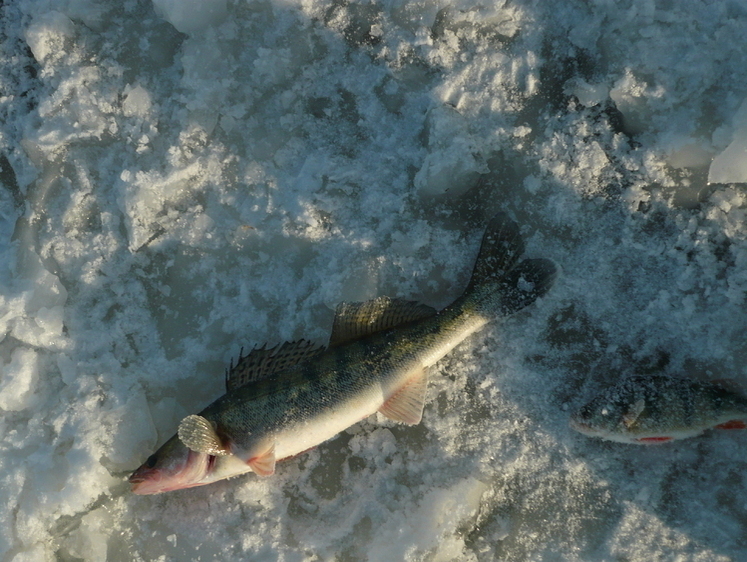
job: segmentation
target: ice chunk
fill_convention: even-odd
[[[56,11],[52,11],[34,18],[25,33],[25,39],[35,58],[38,62],[43,62],[48,58],[57,59],[65,52],[67,40],[75,34],[75,27],[72,21],[62,13]]]
[[[475,185],[480,175],[489,171],[474,140],[467,129],[466,120],[456,111],[448,107],[444,106],[431,110],[428,119],[428,144],[429,152],[414,179],[415,186],[421,195],[428,197],[439,197],[448,193],[451,197],[459,196]]]
[[[738,183],[747,182],[747,99],[741,105],[734,118],[732,139],[729,145],[719,154],[713,160],[709,169],[708,183]]]
[[[655,101],[665,95],[664,88],[652,86],[636,76],[628,69],[623,77],[617,81],[609,93],[610,97],[615,103],[617,108],[623,115],[623,122],[628,133],[637,134],[647,130],[650,126],[653,113],[652,108]]]
[[[570,86],[565,88],[565,93],[569,95],[574,95],[582,106],[589,107],[599,105],[609,98],[610,92],[609,88],[604,84],[592,84],[580,79],[572,82]]]
[[[227,0],[153,0],[153,4],[157,13],[175,27],[178,31],[188,34],[204,30],[212,26],[220,24],[227,17]]]
[[[42,543],[36,543],[30,547],[17,553],[12,559],[13,562],[36,562],[49,559],[47,550]]]
[[[151,97],[148,91],[140,85],[132,86],[128,85],[124,91],[124,99],[122,103],[123,113],[127,116],[134,116],[147,117],[152,105]]]
[[[123,404],[106,413],[105,424],[113,429],[112,442],[105,456],[118,471],[131,467],[134,459],[147,456],[156,443],[157,435],[144,394],[135,394]]]
[[[37,352],[23,348],[17,348],[13,353],[10,363],[3,367],[3,376],[0,385],[0,409],[7,411],[20,411],[33,404],[33,396],[39,380],[39,361]]]
[[[49,335],[57,336],[62,335],[63,325],[63,316],[64,310],[62,306],[56,306],[51,308],[43,307],[38,310],[35,319],[36,324],[41,328]]]

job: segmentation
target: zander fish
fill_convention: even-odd
[[[731,388],[729,382],[709,382],[658,375],[646,376],[631,376],[600,394],[571,417],[570,425],[574,429],[588,436],[624,443],[641,444],[656,444],[696,436],[710,428],[733,429],[747,429],[747,397]]]
[[[336,310],[329,346],[325,349],[302,340],[271,349],[259,348],[242,357],[226,371],[226,393],[198,414],[183,418],[176,433],[128,478],[135,494],[152,494],[203,485],[250,471],[262,476],[274,474],[276,461],[295,456],[323,442],[378,410],[389,419],[415,425],[421,420],[427,383],[426,370],[462,341],[497,317],[513,314],[546,293],[554,281],[557,269],[550,260],[528,259],[516,264],[524,249],[518,226],[502,214],[493,218],[487,227],[470,282],[462,296],[440,312],[421,304],[383,297],[362,303],[341,303]]]

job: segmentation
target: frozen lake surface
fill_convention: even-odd
[[[655,448],[590,440],[568,428],[568,415],[602,389],[631,373],[657,373],[706,379],[730,378],[747,388],[745,294],[747,290],[747,5],[738,0],[392,0],[349,2],[333,0],[7,0],[0,4],[0,497],[0,557],[8,562],[132,560],[391,561],[744,560],[747,556],[747,431],[719,431]],[[223,370],[242,348],[303,338],[325,343],[336,303],[389,295],[443,307],[461,294],[470,274],[484,224],[501,209],[522,225],[528,256],[554,259],[562,273],[543,300],[473,336],[431,370],[423,423],[412,428],[372,416],[303,456],[279,464],[271,479],[252,475],[152,497],[130,495],[124,478],[176,430],[179,420],[223,394]]]

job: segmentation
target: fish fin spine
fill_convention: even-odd
[[[323,351],[325,347],[314,344],[307,340],[302,339],[277,345],[268,350],[266,345],[253,348],[247,355],[243,355],[243,347],[235,366],[232,361],[226,376],[226,386],[227,392],[241,387],[249,383],[264,380],[303,361],[307,360]]]

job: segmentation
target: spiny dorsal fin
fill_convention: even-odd
[[[486,228],[470,282],[467,291],[475,285],[497,279],[513,268],[517,261],[524,251],[524,244],[517,224],[504,213],[500,212],[491,219]]]
[[[382,405],[378,412],[395,421],[406,423],[412,425],[418,424],[421,420],[425,400],[427,384],[427,377],[426,372],[423,368],[416,373]]]
[[[226,386],[227,392],[241,387],[248,383],[265,379],[319,353],[324,350],[324,346],[318,346],[304,339],[291,342],[286,342],[269,349],[264,345],[260,348],[255,348],[246,356],[241,355],[236,365],[232,364],[226,372]]]
[[[182,443],[190,449],[199,453],[203,453],[215,456],[225,456],[230,454],[228,448],[224,445],[210,421],[203,417],[198,415],[189,415],[180,422],[178,429],[178,436]]]
[[[369,301],[352,303],[342,302],[337,306],[331,335],[329,343],[330,347],[353,341],[377,332],[381,331],[435,315],[436,311],[431,307],[416,302],[382,296]]]

